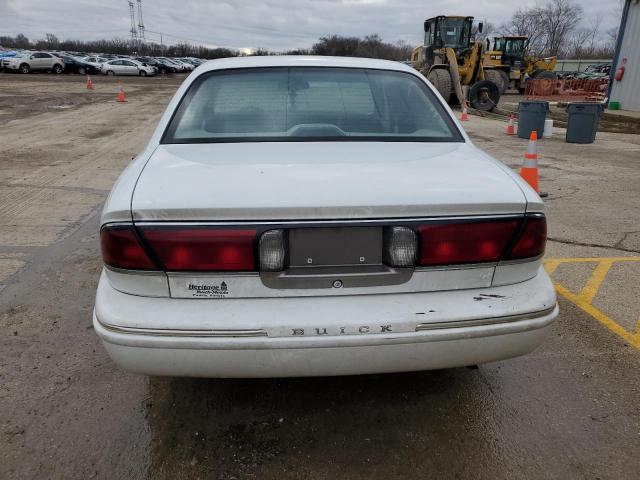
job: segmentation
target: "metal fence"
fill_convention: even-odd
[[[612,63],[612,59],[565,59],[561,60],[557,60],[557,63],[555,69],[556,72],[583,72],[591,65],[606,65]]]

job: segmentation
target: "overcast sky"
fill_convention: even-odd
[[[387,41],[405,40],[413,45],[421,41],[423,19],[436,15],[470,15],[498,26],[509,19],[518,7],[535,5],[534,1],[477,0],[252,0],[230,1],[199,0],[142,0],[144,23],[148,33],[148,38],[159,42],[159,35],[151,32],[163,32],[165,44],[185,40],[198,45],[244,48],[262,47],[273,50],[282,50],[298,47],[310,47],[318,37],[331,33],[359,36],[377,32]],[[50,32],[62,39],[88,39],[127,37],[130,26],[128,0],[0,0],[0,35],[23,33],[31,39],[43,38],[45,33]],[[614,12],[618,0],[581,0],[586,19],[600,18],[603,32],[618,25],[619,20]]]

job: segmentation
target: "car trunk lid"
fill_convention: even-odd
[[[132,197],[132,214],[135,221],[238,221],[371,219],[524,213],[526,205],[524,194],[516,183],[503,168],[467,143],[359,142],[257,142],[249,143],[174,144],[158,146],[140,176]]]

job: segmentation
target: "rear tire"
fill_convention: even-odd
[[[29,65],[25,63],[20,65],[19,69],[21,73],[26,74],[30,73],[31,70]]]
[[[469,91],[469,101],[472,108],[482,111],[491,111],[498,105],[500,97],[500,91],[498,86],[490,80],[481,80],[472,85]]]
[[[556,74],[550,71],[546,70],[539,70],[541,69],[534,71],[532,75],[532,78],[537,79],[547,79],[554,80],[558,77],[557,76]]]
[[[435,69],[430,72],[428,76],[428,80],[433,84],[436,89],[448,104],[450,99],[452,91],[452,81],[451,76],[448,70],[442,69]]]
[[[508,74],[503,70],[499,70],[499,72],[503,79],[505,87],[505,90],[500,93],[503,94],[510,89],[511,85],[511,79],[510,79]]]
[[[506,83],[501,71],[492,69],[484,70],[485,79],[492,82],[499,88],[500,94],[503,94],[508,88],[508,78]]]

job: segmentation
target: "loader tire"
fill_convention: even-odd
[[[472,85],[469,91],[469,100],[471,107],[481,111],[490,111],[497,107],[500,97],[500,91],[498,86],[494,82],[487,80],[481,80]]]
[[[557,79],[557,75],[553,72],[547,70],[543,70],[539,69],[533,72],[532,77],[532,78],[537,79],[546,79],[555,80]]]
[[[484,75],[486,80],[493,82],[499,89],[500,93],[501,94],[505,93],[508,88],[508,77],[506,82],[503,75],[500,74],[504,73],[498,70],[489,69],[484,71]]]
[[[436,69],[429,72],[428,79],[434,86],[447,103],[449,103],[452,91],[452,80],[449,71],[442,69]]]
[[[511,80],[509,76],[505,71],[501,70],[499,72],[503,79],[505,87],[505,90],[500,93],[503,94],[510,89],[511,85]]]

